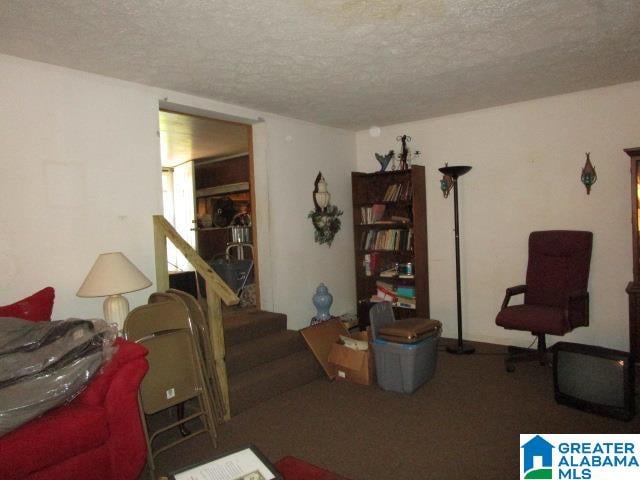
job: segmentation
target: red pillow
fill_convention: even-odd
[[[47,287],[30,296],[10,305],[0,306],[0,317],[15,317],[32,321],[50,321],[55,295],[55,290],[51,287]]]

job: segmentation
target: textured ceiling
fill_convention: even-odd
[[[0,52],[203,96],[323,124],[351,128],[364,128],[430,117],[640,79],[640,0],[217,0],[0,0]]]

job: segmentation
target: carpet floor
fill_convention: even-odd
[[[239,414],[220,428],[218,449],[214,451],[205,436],[193,439],[161,455],[158,459],[158,472],[164,473],[205,460],[217,452],[254,444],[273,462],[286,455],[292,455],[355,480],[500,479],[516,479],[519,475],[519,433],[640,433],[640,414],[631,422],[624,422],[586,413],[556,404],[553,397],[552,369],[533,362],[518,365],[514,373],[505,373],[502,353],[505,347],[476,343],[479,354],[456,357],[440,350],[435,378],[411,395],[386,392],[375,386],[365,387],[321,379],[279,396]]]

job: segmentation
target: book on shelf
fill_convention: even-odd
[[[416,307],[415,303],[405,303],[398,301],[397,301],[392,305],[399,308],[402,308],[411,309],[415,310],[417,308]]]
[[[383,278],[393,278],[398,277],[398,272],[395,266],[391,268],[387,269],[380,272],[379,276]]]
[[[390,218],[392,222],[397,223],[409,223],[411,222],[410,218],[406,216],[396,215],[392,215]]]
[[[378,288],[376,294],[372,295],[371,299],[370,300],[379,302],[384,301],[388,301],[395,304],[396,300],[397,300],[395,296],[391,294],[386,291],[379,289]],[[374,299],[374,296],[376,300],[372,300]]]
[[[361,250],[402,250],[407,251],[412,250],[413,234],[412,230],[404,229],[383,229],[379,230],[372,230],[362,233],[361,240]]]
[[[379,254],[375,252],[371,252],[373,253],[368,253],[364,255],[363,262],[364,271],[366,276],[372,276],[375,271],[377,271],[377,268],[379,260]]]
[[[391,302],[394,306],[402,308],[415,309],[416,307],[415,287],[395,287],[391,284],[380,280],[376,282],[376,293],[371,296],[369,300],[374,303],[377,303],[387,301]]]
[[[415,306],[416,299],[415,294],[415,290],[413,296],[406,295],[401,293],[397,291],[394,291],[394,295],[395,295],[398,302],[406,304],[412,304]]]
[[[383,217],[385,212],[386,206],[383,204],[374,204],[371,208],[372,219],[372,223],[378,222],[378,221],[382,220]]]
[[[389,292],[394,293],[394,287],[392,284],[379,280],[377,281],[376,282],[376,287],[385,290]]]
[[[393,289],[393,285],[380,281],[376,281],[376,292],[375,296],[379,297],[384,301],[388,301],[393,302],[397,299],[397,295],[395,293]]]
[[[388,186],[383,197],[383,201],[388,202],[412,200],[412,186],[410,182],[405,182],[403,183],[398,183],[392,184]]]
[[[408,301],[415,300],[415,288],[411,286],[412,287],[401,286],[397,286],[393,291],[396,296],[401,297],[406,300]]]
[[[372,206],[368,206],[360,207],[361,219],[361,224],[372,224],[377,223],[381,221],[384,215],[386,207],[384,204],[373,204]]]
[[[402,286],[397,286],[395,290],[396,292],[399,296],[407,297],[415,299],[415,287],[411,286],[407,286],[401,285]]]

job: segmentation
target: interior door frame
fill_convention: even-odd
[[[255,158],[254,153],[253,128],[253,124],[264,121],[261,119],[247,119],[220,113],[212,112],[188,106],[170,103],[166,100],[160,100],[158,110],[166,111],[208,119],[212,119],[238,125],[247,128],[247,151],[249,159],[249,173],[251,216],[251,226],[253,249],[253,265],[254,279],[256,286],[256,308],[262,308],[261,293],[261,280],[259,262],[260,248],[260,244],[258,240],[258,230],[255,170],[254,164]],[[194,209],[196,200],[194,184]],[[189,160],[193,166],[196,159]],[[195,183],[195,175],[193,175],[193,180]],[[197,234],[196,236],[196,247],[197,245]],[[268,208],[267,204],[263,208]]]

